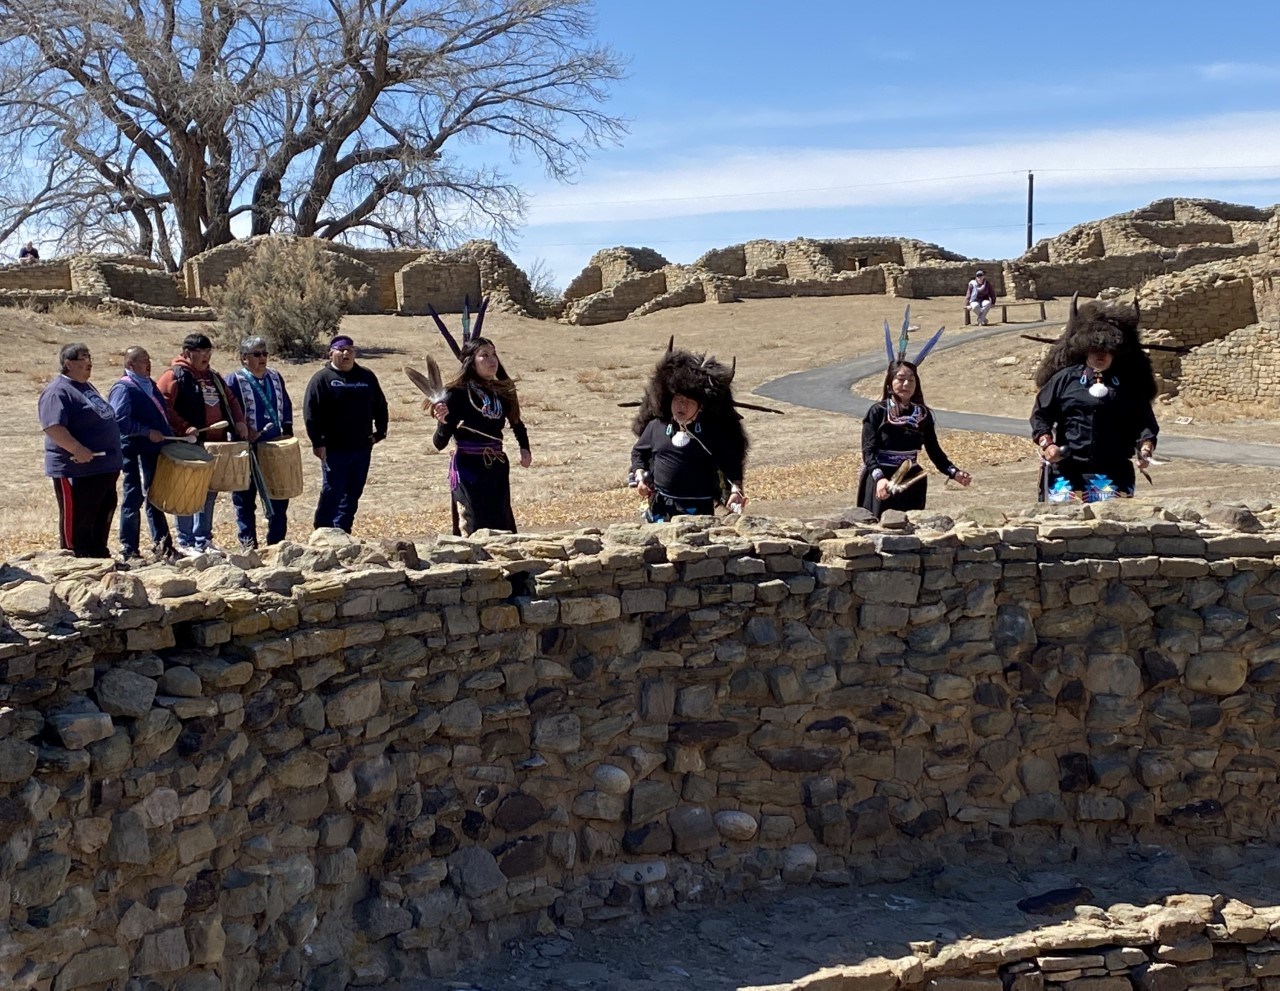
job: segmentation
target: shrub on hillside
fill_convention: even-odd
[[[323,342],[337,333],[342,317],[358,291],[337,275],[333,257],[316,240],[271,238],[260,240],[250,261],[229,273],[225,286],[210,292],[210,302],[218,314],[220,342],[234,347],[247,336],[263,336],[275,356],[307,359],[324,353]]]

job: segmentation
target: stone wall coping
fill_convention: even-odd
[[[76,559],[59,552],[33,552],[0,567],[0,660],[47,638],[60,643],[67,637],[240,618],[260,610],[335,601],[360,591],[400,586],[421,594],[424,604],[454,590],[470,605],[513,598],[528,625],[552,624],[530,603],[589,593],[616,599],[629,583],[673,581],[682,566],[685,580],[725,573],[720,562],[783,559],[824,585],[847,583],[859,565],[918,571],[940,554],[959,563],[1001,559],[1030,550],[1044,580],[1063,580],[1106,572],[1109,563],[1117,576],[1138,576],[1198,563],[1205,575],[1224,563],[1235,570],[1268,570],[1280,563],[1280,524],[1273,509],[1256,516],[1239,506],[1222,512],[1253,533],[1204,519],[1179,519],[1172,511],[1152,504],[1119,503],[1053,508],[1058,511],[991,522],[941,519],[922,513],[894,528],[844,521],[788,521],[748,517],[731,524],[711,518],[656,525],[616,524],[606,528],[524,535],[483,534],[471,539],[442,536],[420,542],[388,541],[361,543],[338,531],[318,530],[306,545],[285,542],[261,557],[255,552],[223,559],[208,557],[119,571],[114,562]],[[753,572],[737,564],[739,580]],[[774,573],[766,564],[757,577]]]

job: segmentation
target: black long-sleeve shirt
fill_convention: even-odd
[[[432,441],[437,450],[442,450],[456,433],[458,441],[470,444],[501,443],[504,421],[509,422],[514,436],[521,450],[530,450],[528,431],[522,421],[510,421],[510,411],[501,405],[492,394],[477,385],[450,389],[446,401],[448,412],[446,422],[438,424]],[[483,410],[485,397],[489,399],[489,412],[499,412],[496,416],[487,416]]]
[[[647,424],[633,448],[631,462],[632,471],[641,468],[652,473],[654,487],[664,494],[677,498],[717,498],[720,494],[720,472],[731,484],[742,486],[744,472],[745,452],[728,443],[709,426],[692,433],[689,444],[677,448],[668,432],[668,423],[656,418]]]
[[[1134,389],[1118,379],[1108,371],[1102,374],[1102,383],[1108,387],[1106,396],[1096,397],[1088,391],[1094,380],[1093,372],[1082,364],[1061,370],[1052,377],[1038,393],[1030,420],[1033,440],[1048,433],[1068,457],[1100,466],[1131,459],[1140,443],[1157,439],[1159,429],[1151,405]]]
[[[327,364],[310,379],[304,398],[304,422],[312,446],[344,450],[359,449],[386,438],[389,414],[387,401],[373,372],[357,364],[347,373],[340,372],[331,365]]]
[[[954,475],[957,469],[942,449],[938,440],[935,422],[931,412],[926,412],[917,427],[904,423],[894,423],[889,420],[886,403],[882,401],[870,407],[863,421],[862,438],[862,453],[864,465],[874,472],[878,469],[885,475],[892,475],[901,461],[881,456],[885,452],[918,452],[922,447],[939,471],[948,476]]]

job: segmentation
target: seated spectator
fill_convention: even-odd
[[[33,264],[39,260],[39,253],[33,244],[29,239],[20,250],[18,256],[20,264],[25,265]]]
[[[996,300],[996,295],[993,287],[987,282],[984,271],[980,269],[975,272],[975,278],[968,283],[966,295],[966,307],[976,315],[978,326],[987,326],[987,315]]]

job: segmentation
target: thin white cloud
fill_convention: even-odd
[[[1242,62],[1219,62],[1195,66],[1196,72],[1202,79],[1219,82],[1269,82],[1280,80],[1280,65]]]
[[[1153,181],[1261,181],[1280,177],[1280,113],[1251,113],[1122,128],[1098,128],[1029,136],[999,135],[965,144],[883,149],[828,149],[772,147],[701,152],[699,160],[675,166],[618,171],[571,188],[545,186],[532,197],[528,226],[582,222],[627,221],[731,212],[852,207],[921,206],[1021,197],[1029,169],[1057,188],[1102,191]]]

